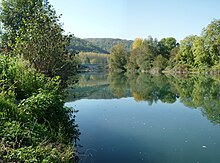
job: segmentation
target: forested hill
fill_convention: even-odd
[[[73,37],[71,41],[71,43],[69,47],[71,49],[74,51],[79,52],[90,52],[97,53],[108,54],[109,52],[105,50],[104,50],[101,48],[92,44],[92,43],[86,40],[80,38],[74,37]]]
[[[132,43],[134,41],[130,40],[119,39],[109,38],[87,38],[83,40],[85,40],[91,42],[93,45],[98,47],[109,52],[110,53],[112,46],[116,44],[121,43],[124,45],[126,50],[129,51]]]

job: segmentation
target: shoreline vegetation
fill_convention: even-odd
[[[29,67],[26,62],[18,58],[14,58],[7,56],[0,56],[0,109],[1,107],[0,114],[1,121],[0,128],[1,131],[0,136],[0,161],[7,162],[67,162],[76,161],[77,157],[76,157],[73,149],[74,145],[74,140],[78,139],[79,131],[75,122],[75,119],[72,114],[74,110],[71,108],[64,107],[64,94],[60,89],[60,81],[58,77],[51,78],[39,73],[34,69]]]
[[[172,37],[162,38],[159,42],[157,39],[150,36],[146,39],[136,38],[132,44],[129,52],[127,52],[123,44],[118,44],[113,46],[111,50],[111,54],[109,55],[108,62],[109,70],[112,71],[122,72],[137,73],[145,72],[152,73],[174,73],[172,74],[184,73],[220,74],[220,42],[219,44],[220,36],[220,19],[214,19],[207,27],[203,29],[200,36],[192,35],[186,37],[178,43],[176,39]]]
[[[220,19],[215,19],[203,29],[200,36],[192,35],[186,37],[178,43],[176,39],[173,37],[162,38],[159,42],[157,39],[150,36],[146,39],[138,38],[128,44],[124,40],[120,42],[112,43],[112,48],[109,50],[110,54],[106,54],[83,52],[80,53],[79,56],[82,64],[81,71],[98,71],[103,70],[97,67],[101,65],[104,66],[107,71],[121,72],[136,73],[148,73],[155,74],[159,73],[172,74],[183,74],[187,73],[198,74],[220,74],[220,42],[219,44],[220,36]],[[108,46],[104,44],[95,44],[101,48],[107,49]],[[92,40],[91,43],[101,41],[94,39],[87,39],[88,41]]]
[[[66,81],[70,79],[74,82],[78,79],[73,77],[77,72],[80,64],[79,60],[74,51],[67,50],[73,35],[64,35],[62,25],[59,21],[60,16],[57,16],[55,11],[47,0],[23,0],[25,1],[16,0],[12,1],[2,0],[0,10],[1,34],[0,75],[0,131],[0,162],[78,162],[77,152],[75,146],[80,134],[78,127],[75,121],[74,108],[64,107],[66,94],[61,87],[66,85]]]
[[[1,120],[0,129],[0,162],[77,162],[78,158],[74,148],[75,142],[79,137],[80,133],[73,113],[74,109],[65,107],[65,94],[61,87],[67,80],[71,80],[70,85],[77,82],[76,74],[80,71],[108,71],[134,73],[148,72],[153,74],[156,73],[178,73],[182,74],[189,73],[216,74],[220,74],[220,34],[220,20],[213,20],[207,27],[203,29],[201,36],[190,35],[178,43],[176,39],[172,37],[164,38],[159,41],[150,36],[146,39],[137,38],[133,41],[129,40],[111,39],[87,39],[91,44],[81,39],[76,39],[72,34],[65,35],[61,24],[54,8],[47,0],[16,0],[10,1],[6,0],[2,0],[0,10],[1,33],[0,42],[1,49],[0,60],[0,116]],[[86,52],[77,53],[79,49],[84,49]],[[105,52],[108,54],[98,54],[93,52]],[[109,55],[109,45],[113,46]]]

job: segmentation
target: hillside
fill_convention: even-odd
[[[130,40],[117,39],[109,38],[85,38],[87,39],[83,39],[85,40],[93,44],[93,45],[98,47],[104,50],[109,52],[110,54],[110,51],[113,45],[120,43],[124,44],[125,47],[127,51],[129,51],[132,43],[134,41]]]
[[[79,52],[90,52],[97,53],[108,54],[109,52],[105,50],[104,50],[101,48],[94,45],[90,42],[86,40],[80,38],[74,37],[73,38],[71,41],[69,48],[74,51]]]

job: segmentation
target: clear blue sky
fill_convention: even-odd
[[[200,35],[201,31],[205,27],[215,18],[220,20],[220,0],[61,0],[50,0],[50,2],[54,7],[58,14],[62,14],[61,22],[63,22],[65,31],[72,33],[77,37],[84,38],[114,38],[133,39],[138,37],[145,38],[150,35],[155,38],[160,39],[164,37],[174,37],[178,40],[182,39],[186,36],[193,34]]]

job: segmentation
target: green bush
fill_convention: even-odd
[[[60,88],[59,77],[49,78],[39,73],[34,69],[30,68],[28,64],[23,61],[19,58],[13,58],[6,56],[0,56],[0,116],[1,120],[0,127],[0,160],[7,162],[71,162],[74,158],[73,140],[78,138],[79,131],[77,129],[74,118],[72,115],[73,109],[64,107],[64,95]]]
[[[1,56],[0,59],[0,80],[4,82],[2,82],[4,87],[9,88],[14,87],[15,94],[17,99],[23,99],[29,97],[34,93],[37,93],[40,88],[43,89],[50,91],[57,91],[59,87],[59,78],[57,77],[51,79],[46,77],[42,74],[38,73],[35,69],[31,68],[30,67],[29,69],[30,65],[20,58],[13,58],[6,56]]]

